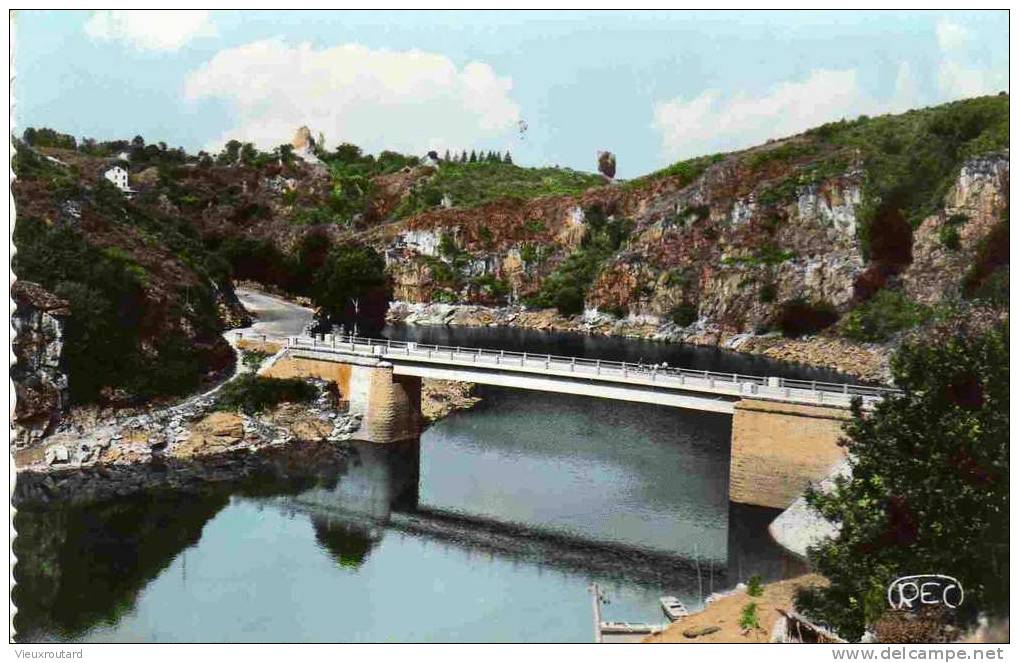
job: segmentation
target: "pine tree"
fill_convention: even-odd
[[[450,160],[450,153],[449,149],[446,149],[443,159],[444,162],[449,162]]]
[[[468,159],[468,156],[466,150],[464,150],[461,155],[460,159],[460,163],[467,163]]]
[[[513,163],[510,152],[507,150],[503,158],[503,163],[507,164],[511,164]]]
[[[470,154],[469,161],[469,163],[476,163],[477,161],[477,157],[476,153],[473,149]]]

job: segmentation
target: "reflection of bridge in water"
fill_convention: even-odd
[[[294,496],[277,498],[282,506],[292,511],[306,513],[311,519],[318,539],[341,565],[360,566],[387,534],[399,533],[425,538],[473,553],[585,576],[603,583],[622,581],[658,590],[663,588],[686,589],[695,595],[699,582],[721,588],[756,573],[770,579],[787,575],[791,561],[769,538],[765,528],[775,514],[769,510],[731,503],[725,550],[703,550],[696,558],[637,544],[595,539],[580,533],[545,526],[507,521],[418,504],[418,443],[403,443],[390,445],[355,444],[354,462],[334,486],[315,488]]]

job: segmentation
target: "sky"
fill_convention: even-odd
[[[520,12],[500,11],[177,11],[18,11],[14,18],[14,133],[41,126],[102,140],[142,135],[147,141],[215,152],[231,137],[269,149],[288,141],[302,124],[324,137],[327,147],[350,141],[370,152],[390,149],[413,154],[449,149],[510,150],[517,164],[595,170],[598,150],[616,153],[619,177],[636,177],[684,158],[747,147],[838,119],[895,112],[1008,89],[1008,13],[993,11],[787,11]]]

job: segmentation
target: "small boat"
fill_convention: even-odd
[[[617,622],[603,622],[600,623],[601,632],[607,634],[650,634],[657,633],[663,630],[663,626],[643,623]]]
[[[674,622],[684,617],[688,616],[689,612],[683,603],[677,598],[673,596],[665,596],[660,598],[660,602],[663,610],[670,620]]]

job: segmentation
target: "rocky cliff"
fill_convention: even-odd
[[[438,208],[367,231],[363,237],[385,253],[397,301],[390,319],[429,324],[507,324],[603,332],[773,351],[813,360],[789,344],[747,342],[749,337],[800,326],[810,331],[834,325],[828,333],[866,342],[886,342],[895,331],[922,320],[937,305],[975,296],[976,291],[1007,290],[1009,155],[1007,149],[1007,96],[964,101],[901,115],[836,123],[742,152],[693,159],[631,182],[594,187],[576,195],[498,200],[470,208]],[[901,301],[917,320],[899,320],[878,332],[842,325],[849,311],[881,318],[871,301],[878,292],[893,293],[879,302]],[[583,310],[538,314],[534,309],[550,305],[549,285],[562,282],[579,293]],[[627,230],[610,252],[593,250],[603,231],[591,224],[606,217]],[[451,306],[486,306],[455,311]]]
[[[14,335],[12,347],[16,361],[11,373],[15,388],[16,400],[14,415],[15,445],[24,445],[47,434],[57,422],[69,404],[68,381],[64,357],[65,325],[70,312],[69,303],[47,291],[38,284],[19,280],[12,286],[11,295],[16,307],[12,320]]]

